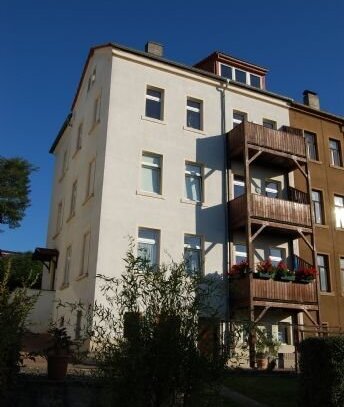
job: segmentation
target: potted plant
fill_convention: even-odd
[[[265,279],[269,279],[274,277],[276,271],[276,267],[272,265],[271,260],[269,259],[267,260],[265,260],[258,263],[256,267],[257,275],[260,278]]]
[[[273,335],[264,328],[260,328],[256,327],[256,363],[258,369],[273,369],[276,365],[276,359],[278,355],[278,350],[281,344],[281,342],[276,339],[274,339]]]
[[[72,348],[73,342],[71,338],[67,333],[66,327],[58,327],[52,323],[48,331],[50,335],[50,339],[46,348],[45,348],[43,353],[47,360],[48,368],[48,378],[55,380],[61,380],[65,378],[67,370],[68,364],[72,356],[73,352]]]
[[[247,260],[244,260],[239,263],[234,265],[233,265],[229,273],[229,276],[232,277],[243,277],[249,273],[250,271],[249,264]]]
[[[287,265],[284,261],[280,261],[277,266],[276,269],[275,279],[283,281],[294,281],[295,279],[295,275],[294,271],[288,269]]]
[[[304,283],[306,284],[314,280],[316,277],[317,272],[315,268],[311,266],[312,267],[302,267],[296,270],[295,276],[295,280],[300,283]]]

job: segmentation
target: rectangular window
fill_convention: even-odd
[[[94,108],[93,125],[94,125],[100,122],[100,108],[101,104],[100,97],[99,95],[95,100],[94,104]]]
[[[193,99],[188,98],[187,101],[187,127],[193,128],[195,129],[202,130],[203,125],[202,122],[202,103],[201,101],[197,101]]]
[[[330,159],[331,165],[337,166],[341,166],[342,165],[341,152],[340,143],[338,140],[330,139],[329,141],[330,155]]]
[[[198,165],[185,162],[185,197],[190,200],[200,202],[202,201],[202,167]]]
[[[95,67],[92,73],[89,78],[88,82],[88,86],[87,91],[89,91],[92,87],[95,82],[96,78],[96,69]]]
[[[139,228],[138,235],[138,255],[148,260],[150,266],[154,266],[154,265],[158,264],[159,258],[159,231],[157,230],[145,228]]]
[[[250,74],[250,85],[257,88],[261,88],[261,78],[259,76],[252,74]]]
[[[269,258],[273,266],[277,266],[279,262],[285,259],[285,250],[281,248],[275,247],[269,249]]]
[[[70,212],[70,217],[74,216],[75,214],[76,203],[77,193],[77,182],[76,180],[73,184],[72,189],[71,199]]]
[[[82,140],[83,128],[83,124],[81,123],[78,128],[76,144],[76,151],[79,151],[82,147]]]
[[[328,256],[326,255],[319,255],[321,254],[317,255],[317,263],[319,272],[320,286],[320,291],[325,292],[330,292],[330,284],[328,260]]]
[[[65,175],[68,169],[68,150],[65,150],[63,154],[63,157],[61,171],[61,178]]]
[[[288,323],[280,322],[278,325],[278,340],[283,344],[291,344],[290,338],[291,340],[290,329],[290,324]]]
[[[317,146],[316,135],[315,133],[307,132],[309,131],[304,131],[304,135],[306,144],[307,154],[308,158],[314,160],[318,160]]]
[[[88,274],[89,257],[90,247],[90,231],[89,231],[84,234],[83,239],[82,251],[81,266],[79,276],[86,275]]]
[[[238,264],[242,262],[247,260],[247,251],[246,246],[245,244],[237,243],[238,244],[234,244],[234,264]]]
[[[335,195],[334,198],[335,213],[336,227],[339,228],[344,228],[344,198],[343,196]]]
[[[265,196],[272,198],[279,198],[280,194],[281,186],[280,182],[272,180],[266,180],[265,183]]]
[[[267,128],[274,129],[278,128],[277,127],[277,123],[274,121],[267,119],[263,119],[263,126]]]
[[[247,116],[246,113],[241,112],[237,111],[233,111],[233,127],[235,127],[243,122],[247,120]]]
[[[146,100],[145,113],[146,117],[154,118],[155,119],[159,120],[163,120],[163,108],[162,110],[163,102],[163,92],[162,90],[150,88],[148,86],[146,93]]]
[[[141,191],[149,192],[157,194],[161,194],[161,167],[162,157],[160,156],[144,152],[142,155],[141,184]]]
[[[77,310],[76,317],[75,334],[75,340],[79,340],[81,337],[81,328],[82,316],[82,312],[81,310]]]
[[[63,285],[67,285],[69,284],[70,274],[71,256],[72,254],[72,246],[68,246],[66,250],[65,265],[64,270],[63,281]]]
[[[221,76],[228,79],[233,79],[232,67],[228,66],[229,65],[220,64],[221,70]]]
[[[187,271],[191,273],[194,272],[200,272],[202,265],[202,254],[201,237],[193,235],[186,234],[184,237],[184,257]]]
[[[246,72],[238,69],[235,69],[235,80],[238,82],[246,84],[247,82],[246,76]]]
[[[234,198],[236,198],[245,194],[245,181],[243,176],[234,174],[234,178],[233,182],[234,190]]]
[[[317,224],[324,224],[324,218],[323,205],[322,192],[320,191],[312,190],[312,200],[313,208],[314,222]]]
[[[56,224],[56,234],[57,234],[61,231],[62,227],[63,217],[63,205],[61,200],[58,205],[57,211]]]
[[[86,195],[86,199],[94,195],[94,189],[95,171],[95,159],[89,163],[88,172],[87,184]]]
[[[341,290],[343,294],[344,292],[344,257],[340,257],[340,268],[341,284]]]

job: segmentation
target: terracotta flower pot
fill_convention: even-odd
[[[264,355],[257,354],[256,357],[256,361],[257,367],[260,371],[261,370],[267,369],[268,365],[268,358]]]
[[[65,378],[67,371],[68,364],[70,357],[67,355],[52,355],[48,356],[48,378],[54,380],[62,380]]]

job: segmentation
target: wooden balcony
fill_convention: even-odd
[[[310,205],[306,204],[268,197],[256,194],[251,194],[251,199],[249,211],[247,215],[247,195],[245,194],[229,202],[229,214],[230,224],[232,228],[240,228],[246,224],[248,216],[250,216],[252,221],[256,221],[259,223],[263,223],[260,221],[268,222],[271,224],[275,224],[290,225],[296,227],[311,228],[311,218]]]
[[[229,132],[228,138],[229,149],[228,153],[231,158],[235,158],[243,155],[245,138],[249,147],[254,148],[263,152],[259,158],[260,161],[270,162],[271,165],[280,163],[281,165],[285,164],[281,158],[283,157],[288,160],[293,156],[297,156],[297,159],[306,160],[306,147],[303,135],[298,132],[294,129],[295,133],[284,130],[275,130],[250,122],[244,122],[239,125]],[[275,163],[271,163],[271,159],[277,154],[281,157],[274,157]],[[291,160],[288,165],[293,165]]]
[[[308,306],[308,308],[317,308],[317,285],[315,279],[307,284],[303,284],[294,282],[286,282],[271,280],[265,280],[252,277],[252,297],[254,305],[259,306],[272,306],[290,308],[297,308],[297,306]],[[232,279],[230,282],[230,287],[231,299],[234,306],[244,306],[249,304],[250,294],[250,279],[248,275],[243,278],[237,279]]]

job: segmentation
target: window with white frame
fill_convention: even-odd
[[[243,122],[247,120],[247,116],[246,113],[238,111],[233,111],[233,127],[235,127]]]
[[[184,258],[187,271],[191,273],[196,272],[200,272],[202,268],[202,242],[201,237],[195,235],[185,234],[184,237]]]
[[[279,262],[280,262],[285,259],[285,250],[282,248],[277,247],[273,247],[269,249],[269,258],[273,266],[277,266]]]
[[[260,88],[262,87],[261,78],[260,76],[252,74],[249,74],[249,78],[250,82],[249,85],[256,88]]]
[[[247,249],[246,244],[241,243],[237,243],[233,245],[234,253],[234,264],[239,264],[242,262],[247,260]]]
[[[141,175],[141,190],[147,192],[157,194],[161,194],[161,169],[162,157],[158,155],[146,152],[142,152]]]
[[[317,256],[317,262],[319,273],[320,287],[320,291],[325,292],[330,292],[330,286],[329,269],[329,265],[328,256],[319,254]]]
[[[77,181],[74,181],[72,188],[71,199],[70,209],[70,213],[69,216],[71,217],[75,215],[76,202],[77,194]]]
[[[323,224],[324,222],[324,215],[323,206],[322,191],[312,190],[312,200],[313,210],[314,222],[317,224]]]
[[[306,144],[307,154],[308,158],[312,160],[318,160],[317,143],[316,134],[308,131],[304,131],[304,136]]]
[[[202,187],[202,167],[196,164],[185,162],[185,197],[189,200],[200,202],[202,201],[203,188]]]
[[[196,99],[187,98],[187,102],[186,111],[187,115],[186,119],[187,121],[187,127],[193,128],[195,129],[202,130],[203,126],[202,119],[202,102],[200,101],[194,100]]]
[[[339,140],[331,139],[329,140],[330,158],[331,165],[338,166],[342,166],[341,148]]]
[[[138,233],[138,256],[144,258],[148,261],[150,266],[153,266],[159,263],[159,247],[160,233],[158,230],[146,228],[139,228]]]
[[[57,208],[56,226],[56,229],[55,233],[57,234],[61,231],[62,227],[63,217],[63,205],[62,201],[60,201]]]
[[[164,94],[163,90],[158,89],[154,88],[148,87],[147,86],[146,97],[145,116],[159,120],[163,120],[163,94]]]
[[[101,100],[99,95],[95,100],[94,104],[93,121],[93,125],[94,125],[100,122],[100,116]]]
[[[90,231],[87,231],[84,235],[83,237],[82,250],[81,264],[80,271],[79,275],[81,276],[89,274],[88,273],[89,260],[90,244]]]
[[[244,177],[240,175],[234,174],[233,185],[234,191],[234,198],[236,198],[245,194],[245,181]]]
[[[95,165],[96,163],[94,158],[89,164],[88,169],[87,187],[86,192],[86,199],[94,195],[94,190],[95,172]]]
[[[72,247],[71,245],[67,247],[66,252],[65,263],[64,268],[63,281],[63,285],[68,285],[69,283],[70,275],[71,261],[72,251]]]
[[[334,197],[335,215],[336,227],[339,228],[344,228],[344,196],[335,195]]]
[[[76,146],[76,152],[80,150],[82,148],[82,144],[83,128],[83,123],[80,123],[78,127],[77,135]]]
[[[263,126],[270,129],[276,129],[277,127],[277,123],[275,121],[267,119],[263,119]]]
[[[225,78],[232,80],[249,85],[253,87],[260,88],[262,88],[262,78],[259,76],[245,71],[241,69],[235,68],[229,65],[225,64],[220,64],[220,75]]]

